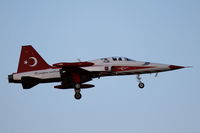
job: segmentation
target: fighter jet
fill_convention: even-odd
[[[74,89],[75,93],[74,95],[75,99],[81,99],[82,95],[81,94],[81,89],[91,88],[95,86],[91,84],[84,84],[93,79],[108,76],[134,75],[136,75],[137,81],[138,79],[139,85],[138,83],[139,88],[144,88],[144,84],[141,80],[140,74],[156,73],[168,71],[185,68],[184,66],[171,65],[167,64],[163,64],[148,62],[138,61],[124,57],[111,57],[98,59],[90,61],[86,61],[70,62],[61,62],[51,65],[47,64],[46,62],[39,54],[31,45],[22,46],[17,72],[10,75],[8,75],[8,79],[9,83],[18,83],[22,84],[23,89],[29,89],[41,83],[61,82],[60,84],[53,87],[59,89]]]

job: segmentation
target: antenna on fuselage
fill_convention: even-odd
[[[76,59],[80,62],[82,61],[78,58]]]

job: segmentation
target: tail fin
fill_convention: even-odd
[[[45,62],[45,61],[38,53],[31,45],[26,45],[28,46],[22,46],[20,58],[19,60],[18,71],[17,71],[18,73],[23,72],[38,70],[47,69],[47,68],[51,68],[52,67]]]

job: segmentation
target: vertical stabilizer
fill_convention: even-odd
[[[17,71],[18,73],[22,72],[26,72],[30,71],[39,70],[51,68],[51,66],[46,63],[46,62],[38,53],[31,45],[25,45],[27,46],[22,46],[20,58],[19,60],[18,71]]]

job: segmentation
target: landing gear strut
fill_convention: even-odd
[[[80,92],[81,92],[81,88],[80,90],[81,86],[80,84],[75,84],[74,87],[75,92],[74,97],[74,98],[78,100],[81,99],[82,96]]]
[[[139,74],[138,74],[136,78],[137,78],[138,82],[139,82],[138,87],[142,89],[142,87],[143,89],[145,85],[144,84],[141,80],[141,78]]]

